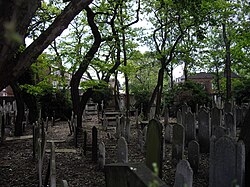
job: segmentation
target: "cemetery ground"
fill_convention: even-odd
[[[109,127],[106,131],[98,121],[96,116],[92,116],[91,120],[85,121],[83,123],[83,129],[87,131],[87,150],[84,156],[81,141],[76,149],[74,145],[73,135],[69,135],[70,133],[69,127],[67,121],[57,121],[53,127],[50,120],[49,125],[47,142],[54,140],[56,148],[56,176],[57,180],[62,179],[67,180],[69,187],[84,187],[105,186],[105,173],[98,165],[98,164],[92,161],[91,149],[90,145],[92,136],[91,134],[93,126],[96,126],[98,130],[98,144],[102,141],[104,142],[106,151],[106,164],[116,163],[117,145],[117,139],[115,136],[115,127]],[[28,187],[37,186],[38,182],[37,165],[37,161],[34,160],[32,154],[32,137],[26,137],[26,139],[19,140],[11,139],[14,137],[6,137],[6,139],[2,145],[0,145],[0,187],[13,187],[18,186]],[[145,163],[145,153],[141,152],[138,147],[138,141],[137,128],[133,119],[132,118],[131,135],[131,139],[128,145],[128,159],[129,163]],[[194,173],[193,184],[194,187],[204,187],[208,186],[209,164],[209,154],[201,154],[200,157],[199,169],[197,173]],[[172,162],[171,153],[171,144],[166,142],[165,153],[166,156],[163,162],[163,176],[162,180],[169,186],[173,186],[175,177],[176,165]],[[50,148],[50,143],[47,143],[46,147],[45,156],[43,167],[43,178],[45,178],[48,165]],[[32,135],[32,127],[29,125],[23,135]],[[185,147],[184,157],[187,158],[187,152]],[[170,119],[173,123],[176,119]]]

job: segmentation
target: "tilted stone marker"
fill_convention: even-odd
[[[117,114],[116,119],[116,130],[115,137],[119,139],[121,136],[121,127],[120,122],[120,118]]]
[[[227,134],[227,132],[226,128],[225,128],[221,126],[216,126],[214,129],[213,134],[212,135],[216,137],[218,139],[223,136]]]
[[[128,148],[127,143],[124,137],[120,137],[122,138],[118,139],[117,152],[117,161],[121,163],[128,163]]]
[[[230,137],[232,138],[236,138],[236,124],[234,120],[233,114],[231,113],[226,113],[224,117],[225,117],[224,122],[225,122],[225,126],[228,131]]]
[[[211,139],[210,152],[210,156],[209,161],[210,165],[209,172],[209,187],[227,187],[232,186],[233,182],[237,181],[237,183],[240,187],[244,186],[245,164],[245,147],[243,142],[241,141],[237,142],[233,139],[228,136],[224,136],[218,139],[217,139],[213,136]]]
[[[194,114],[193,116],[192,111],[191,113],[190,111],[186,113],[185,118],[185,133],[186,143],[188,144],[189,141],[197,139],[196,138],[196,134],[195,119]]]
[[[181,160],[177,165],[177,167],[175,175],[175,180],[174,187],[192,187],[193,183],[193,172],[191,167],[190,166],[189,162],[186,160]]]
[[[172,141],[172,133],[173,129],[171,124],[170,126],[169,124],[165,126],[165,132],[164,136],[165,140],[167,143],[171,143]]]
[[[98,132],[96,127],[94,126],[92,129],[92,161],[97,162],[98,158],[98,140],[97,142],[98,136]]]
[[[178,110],[177,113],[177,123],[182,125],[182,115],[181,110]]]
[[[221,118],[222,114],[220,109],[216,107],[215,107],[211,109],[211,129],[212,135],[214,130],[214,129],[219,126],[221,126],[221,120],[222,120]]]
[[[200,156],[200,152],[199,143],[197,141],[193,140],[189,142],[188,147],[188,160],[192,169],[194,173],[197,173],[198,172],[199,164]]]
[[[104,142],[101,142],[99,145],[99,152],[98,163],[100,168],[103,169],[104,169],[105,163],[105,146]]]
[[[200,151],[203,153],[209,153],[210,140],[211,132],[211,124],[210,113],[206,111],[207,110],[203,107],[202,107],[199,112],[198,115],[198,130],[199,128],[198,135],[198,139],[200,146]]]
[[[157,120],[153,119],[149,121],[147,132],[146,143],[146,166],[150,168],[153,172],[153,168],[152,164],[155,163],[156,163],[159,170],[159,177],[162,177],[162,126],[160,122]]]
[[[172,153],[172,159],[177,161],[178,163],[178,161],[183,159],[184,151],[184,147],[185,133],[183,125],[177,124],[176,123],[173,127],[173,136]]]
[[[131,136],[131,132],[130,127],[131,129],[130,125],[131,126],[129,117],[126,118],[125,133],[125,137],[128,143],[130,142]]]

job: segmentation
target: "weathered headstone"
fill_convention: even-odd
[[[205,110],[206,109],[202,107],[199,112],[198,115],[198,139],[200,146],[200,151],[203,153],[208,153],[209,151],[210,142],[211,130],[211,124],[210,113]]]
[[[229,102],[225,102],[224,105],[224,111],[225,113],[229,113],[232,112],[232,104]]]
[[[217,139],[213,136],[211,139],[210,152],[210,156],[209,161],[210,165],[209,172],[209,187],[225,187],[232,186],[232,185],[236,180],[238,185],[243,186],[244,182],[245,166],[245,147],[242,141],[238,142],[238,143],[233,139],[228,136],[224,136],[218,139]]]
[[[177,113],[177,123],[182,125],[182,115],[181,110],[178,110]]]
[[[211,132],[213,136],[213,132],[216,127],[221,126],[221,120],[222,120],[221,118],[222,114],[220,109],[216,107],[215,107],[211,109]]]
[[[172,152],[172,159],[177,161],[178,163],[178,161],[183,159],[184,151],[184,147],[185,133],[183,125],[177,124],[176,123],[173,127],[173,135]]]
[[[147,132],[146,145],[146,166],[150,168],[153,172],[153,168],[152,164],[155,163],[156,163],[159,170],[159,177],[162,177],[162,136],[162,126],[160,122],[154,119],[153,119],[149,121]]]
[[[104,169],[105,163],[105,146],[104,142],[101,142],[99,145],[99,152],[98,163],[100,168],[103,169]]]
[[[96,127],[94,126],[92,129],[92,161],[97,162],[98,158],[98,140],[97,142],[98,138],[98,132]]]
[[[199,164],[200,156],[200,152],[199,143],[197,141],[193,140],[188,143],[188,160],[192,169],[194,173],[197,173],[198,172]]]
[[[129,141],[130,143],[131,135],[130,126],[131,126],[129,117],[126,118],[125,133],[125,137],[128,143]]]
[[[181,108],[182,118],[182,123],[185,123],[185,120],[186,114],[188,111],[188,107],[187,103],[184,103]],[[183,124],[182,125],[185,127],[185,125]]]
[[[235,106],[234,111],[234,117],[236,125],[237,126],[241,126],[243,121],[243,115],[242,108],[238,106]]]
[[[212,135],[214,136],[218,139],[223,136],[227,134],[227,130],[223,127],[221,126],[216,126],[214,129],[214,131]]]
[[[128,148],[127,143],[124,137],[120,137],[122,138],[118,139],[117,152],[117,161],[123,163],[128,163]]]
[[[228,131],[230,137],[232,138],[236,138],[236,124],[234,120],[233,114],[231,113],[226,113],[224,117],[225,117],[224,122],[225,122],[225,126]]]
[[[172,143],[172,129],[173,131],[172,125],[169,125],[169,124],[165,126],[165,131],[164,138],[167,143]]]
[[[118,137],[118,140],[121,136],[121,129],[120,118],[117,114],[116,119],[116,134],[115,135],[117,139]]]
[[[186,143],[190,142],[188,141],[195,140],[196,138],[196,134],[195,119],[194,114],[193,116],[192,112],[187,112],[185,116],[185,131]]]
[[[189,162],[186,160],[181,160],[177,165],[177,167],[175,175],[175,180],[174,187],[192,187],[193,183],[193,172],[191,167],[190,166]]]
[[[120,119],[121,135],[123,137],[125,137],[125,118],[123,114]]]

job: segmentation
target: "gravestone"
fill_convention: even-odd
[[[160,122],[157,120],[153,119],[149,121],[147,132],[146,143],[146,166],[150,168],[153,172],[153,168],[152,164],[155,163],[156,163],[159,170],[159,177],[162,177],[162,126]]]
[[[92,161],[97,162],[98,158],[98,145],[97,141],[98,133],[97,128],[94,126],[92,129]]]
[[[127,143],[124,137],[122,137],[118,139],[117,152],[117,161],[123,163],[128,163],[128,148]]]
[[[130,126],[131,126],[129,117],[126,118],[125,133],[125,137],[128,143],[130,142],[131,136]]]
[[[213,136],[213,132],[216,127],[221,126],[221,120],[222,120],[221,118],[222,114],[220,109],[216,107],[215,107],[211,109],[211,132]]]
[[[224,111],[225,113],[229,113],[232,112],[232,104],[229,102],[225,102],[224,105]]]
[[[120,122],[120,118],[117,114],[116,119],[116,134],[115,135],[117,139],[118,137],[118,140],[121,136],[121,127]]]
[[[216,126],[214,129],[214,131],[212,135],[216,137],[218,139],[221,137],[226,135],[227,133],[227,132],[226,128],[225,128],[221,126]]]
[[[199,112],[198,115],[198,139],[200,146],[200,151],[203,153],[209,153],[210,140],[211,132],[211,124],[210,113],[206,111],[207,110],[203,107],[202,107]]]
[[[165,126],[165,131],[164,138],[167,143],[172,143],[172,129],[173,131],[172,125],[169,125],[169,124]]]
[[[178,163],[178,161],[183,159],[184,151],[184,147],[185,133],[183,125],[177,124],[176,123],[173,127],[173,135],[172,152],[172,158],[175,162],[175,159]]]
[[[188,144],[189,141],[197,139],[196,138],[196,133],[195,122],[195,118],[191,111],[190,111],[186,113],[185,118],[185,131],[186,143]]]
[[[237,142],[233,139],[228,136],[224,136],[218,139],[217,139],[213,136],[211,139],[210,152],[210,156],[209,161],[210,165],[209,172],[209,187],[226,187],[230,186],[237,181],[238,186],[244,186],[245,164],[245,147],[243,142],[241,141]]]
[[[189,162],[186,160],[181,160],[177,165],[176,173],[175,174],[175,178],[174,187],[192,187],[193,183],[193,172],[191,167],[190,166]]]
[[[182,115],[181,110],[178,110],[177,113],[177,123],[182,125]]]
[[[199,166],[200,154],[200,150],[199,143],[197,141],[193,140],[189,142],[188,147],[188,162],[189,162],[192,169],[194,173],[197,173],[198,171]]]
[[[184,103],[181,108],[182,118],[182,123],[185,123],[185,120],[186,114],[188,111],[188,107],[187,103]],[[185,127],[185,125],[183,124],[182,125]]]
[[[99,152],[98,163],[100,168],[103,169],[104,169],[105,163],[105,146],[104,142],[102,142],[100,143],[98,149],[99,147]]]
[[[241,126],[243,121],[243,115],[242,108],[238,106],[235,106],[234,111],[234,117],[236,125],[237,126]]]
[[[233,114],[231,113],[226,113],[224,117],[225,117],[224,122],[225,122],[225,126],[228,131],[230,137],[232,138],[236,138],[236,124],[234,120]]]
[[[123,137],[125,137],[125,118],[123,114],[120,119],[121,135]]]

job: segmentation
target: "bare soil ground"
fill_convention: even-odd
[[[48,140],[62,140],[62,142],[55,143],[57,149],[67,149],[69,152],[60,153],[56,153],[56,166],[57,180],[62,179],[67,180],[70,187],[98,187],[105,186],[105,178],[104,171],[101,170],[96,163],[91,160],[91,150],[87,151],[86,157],[83,153],[82,147],[75,148],[73,141],[73,136],[68,134],[70,133],[67,121],[58,121],[52,128],[50,124],[48,132]],[[27,139],[25,140],[17,140],[7,141],[7,140],[0,145],[0,187],[32,187],[38,186],[37,163],[32,157],[32,139]],[[106,147],[106,164],[115,163],[116,161],[117,140],[114,136],[115,130],[114,128],[108,128],[108,132],[104,130],[95,116],[92,120],[83,122],[83,128],[87,131],[88,139],[88,144],[91,144],[91,130],[94,125],[98,128],[98,142],[103,141]],[[175,167],[171,160],[171,144],[166,144],[166,150],[165,148],[166,158],[163,163],[163,181],[165,181],[167,185],[172,186],[174,185]],[[197,174],[194,174],[194,187],[204,187],[208,186],[208,154],[201,154],[199,170]],[[145,155],[138,150],[137,141],[137,131],[134,123],[132,125],[131,130],[132,138],[128,145],[129,155],[129,162],[145,162]],[[45,156],[44,165],[44,178],[46,173],[49,157],[49,152],[47,151]],[[25,135],[31,135],[31,125],[26,130]],[[47,149],[50,149],[50,144],[47,142]]]

